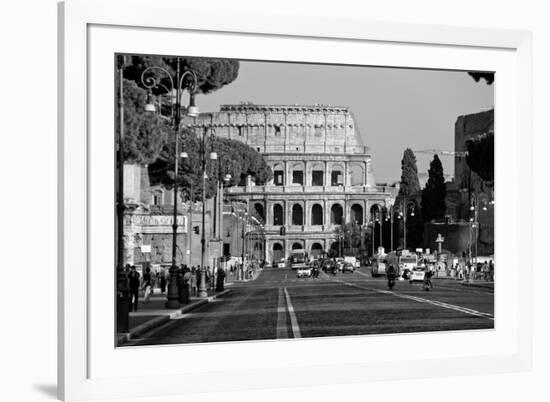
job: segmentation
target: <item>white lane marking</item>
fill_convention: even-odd
[[[414,296],[398,293],[394,291],[382,290],[368,287],[360,286],[355,284],[337,280],[337,282],[350,286],[379,293],[384,294],[392,295],[399,298],[407,299],[422,303],[425,303],[444,308],[449,309],[471,315],[486,318],[492,321],[494,321],[493,315],[468,308],[460,306],[442,302],[436,301]]]
[[[286,321],[286,310],[285,299],[283,295],[283,289],[279,287],[278,300],[277,314],[277,318],[276,339],[283,339],[288,338],[288,333]]]
[[[286,288],[284,288],[284,292],[286,299],[288,310],[288,311],[290,315],[292,330],[294,338],[301,338],[301,335],[297,319],[288,293]]]

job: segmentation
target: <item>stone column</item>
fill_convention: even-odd
[[[290,227],[292,224],[292,207],[294,203],[290,200],[286,200],[285,205],[285,222],[287,227]]]
[[[304,184],[302,185],[307,186],[311,186],[311,178],[309,170],[309,164],[307,160],[305,161],[304,162]]]
[[[284,186],[289,186],[290,184],[290,165],[291,165],[288,161],[284,161],[284,178],[283,183],[284,181]]]
[[[272,210],[273,206],[273,202],[269,201],[267,201],[265,207],[265,225],[268,226],[272,226],[273,224],[273,214]]]
[[[305,226],[311,226],[311,212],[312,202],[308,200],[305,200],[304,207],[304,218],[303,222]]]
[[[325,187],[329,187],[330,185],[330,176],[329,165],[327,161],[325,161],[325,170],[324,185]]]
[[[284,152],[287,152],[288,138],[288,128],[287,117],[287,113],[288,112],[284,111],[284,148]]]

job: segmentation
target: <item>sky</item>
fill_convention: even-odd
[[[452,151],[454,147],[454,125],[458,116],[490,109],[494,104],[494,85],[487,85],[484,80],[476,83],[466,72],[456,71],[426,70],[332,65],[271,62],[241,61],[239,75],[234,82],[213,93],[199,96],[197,100],[201,112],[217,112],[221,104],[237,104],[246,100],[258,104],[328,104],[336,106],[349,106],[354,115],[364,143],[369,146],[376,181],[399,180],[401,173],[401,160],[404,150],[408,147],[414,150],[434,149]],[[426,173],[433,155],[416,152],[419,173]],[[445,174],[454,172],[453,157],[441,156]]]

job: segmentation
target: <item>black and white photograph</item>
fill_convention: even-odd
[[[494,330],[494,285],[498,272],[494,251],[494,89],[498,83],[492,71],[467,71],[204,58],[182,55],[117,54],[113,63],[115,116],[114,140],[116,165],[113,216],[116,245],[113,278],[116,283],[116,345],[120,347],[377,335],[474,330]]]

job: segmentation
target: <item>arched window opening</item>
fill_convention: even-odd
[[[303,225],[303,210],[301,205],[299,204],[294,204],[292,208],[292,225],[296,225],[298,226]]]
[[[314,204],[311,211],[311,224],[314,225],[323,225],[323,210],[322,206],[318,204]]]
[[[254,212],[256,216],[256,218],[261,220],[261,222],[264,222],[265,220],[265,215],[264,208],[263,204],[259,203],[255,203],[254,206]]]
[[[331,209],[331,222],[332,224],[341,225],[343,222],[343,209],[341,205],[339,204],[334,204]]]
[[[363,222],[363,207],[359,204],[353,204],[351,208],[351,222],[361,225]]]
[[[279,204],[275,204],[273,207],[273,225],[277,226],[281,226],[284,225],[284,216],[283,207]]]

